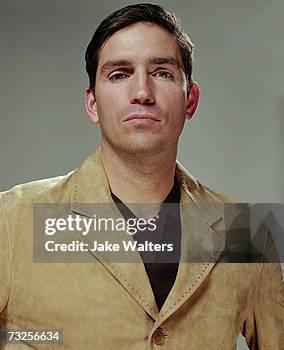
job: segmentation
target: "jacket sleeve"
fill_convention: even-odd
[[[10,292],[11,280],[11,268],[10,247],[9,240],[8,223],[6,214],[2,198],[0,193],[0,321],[1,319],[1,313],[5,307],[8,301]]]
[[[268,233],[265,252],[264,256],[268,261],[262,263],[258,287],[253,298],[253,303],[247,318],[244,323],[242,332],[246,339],[247,344],[251,350],[284,350],[284,284],[282,274],[281,266],[278,260],[278,254],[272,238],[271,233]]]

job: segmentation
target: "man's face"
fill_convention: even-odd
[[[111,146],[114,150],[126,152],[156,152],[176,146],[184,124],[188,102],[186,80],[179,48],[173,36],[158,25],[146,22],[139,22],[116,32],[105,42],[100,51],[94,98],[89,89],[86,94],[86,107],[88,115],[92,122],[100,122],[103,144]]]

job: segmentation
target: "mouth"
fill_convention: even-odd
[[[161,120],[151,115],[143,114],[134,114],[129,116],[123,121],[125,122],[132,121],[149,123],[154,122],[160,122]]]

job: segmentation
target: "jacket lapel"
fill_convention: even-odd
[[[211,202],[204,188],[178,163],[176,171],[180,185],[181,195],[181,223],[182,229],[181,258],[175,283],[170,293],[163,306],[156,323],[157,326],[173,313],[187,300],[194,294],[211,271],[225,247],[225,235],[224,220],[222,214],[223,204],[218,204]]]
[[[71,204],[72,212],[78,214],[89,217],[111,218],[115,220],[122,217],[112,199],[106,175],[101,160],[101,153],[99,148],[92,156],[87,159],[74,175],[74,188],[72,193]],[[114,257],[111,253],[104,251],[93,251],[89,250],[88,253],[96,260],[103,264],[106,268],[138,303],[153,319],[157,319],[158,311],[150,283],[140,256],[138,252],[121,252],[121,255]],[[118,243],[124,240],[129,240],[133,242],[133,238],[125,232],[117,231],[107,233],[107,240],[113,243]],[[95,240],[102,243],[105,241],[106,237],[103,233],[96,232],[92,235],[78,236],[80,240],[92,247],[92,242]]]

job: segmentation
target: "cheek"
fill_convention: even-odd
[[[168,116],[170,121],[172,125],[173,123],[177,128],[182,123],[186,116],[186,102],[184,97],[180,94],[173,95],[173,94],[168,96],[168,98],[164,99],[164,103],[162,106],[163,109]]]
[[[114,109],[115,104],[113,102],[113,94],[108,91],[110,90],[99,90],[96,95],[97,108],[99,116],[102,118],[105,116],[110,114]]]
[[[173,84],[169,85],[169,84],[166,86],[162,86],[164,87],[159,90],[159,89],[156,90],[159,97],[159,100],[165,105],[169,107],[167,108],[174,109],[185,109],[186,101],[186,91],[183,89],[178,85]]]

